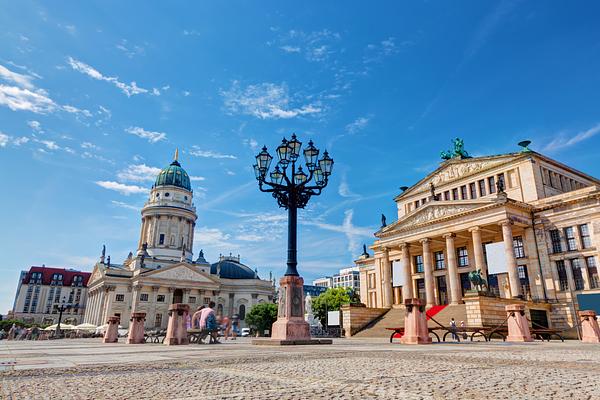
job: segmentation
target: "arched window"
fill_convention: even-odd
[[[239,310],[238,315],[239,313],[239,319],[241,320],[245,320],[245,305],[243,304],[239,306]]]

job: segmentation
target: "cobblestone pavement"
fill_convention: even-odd
[[[80,339],[45,342],[0,342],[0,387],[0,398],[5,399],[242,399],[560,399],[600,399],[600,345],[583,345],[579,342],[518,344],[496,343],[435,344],[426,346],[407,346],[386,343],[378,339],[336,340],[333,345],[284,347],[253,346],[246,340],[215,345],[165,346],[157,344],[134,345],[116,344],[103,345],[97,340]]]

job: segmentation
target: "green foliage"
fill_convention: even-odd
[[[360,303],[360,300],[354,290],[350,288],[329,288],[328,290],[312,300],[312,307],[315,317],[319,319],[322,325],[326,326],[327,311],[338,311],[343,304],[353,304]]]
[[[23,321],[14,319],[9,319],[11,320],[6,320],[0,321],[0,330],[3,330],[7,332],[8,332],[14,323],[16,326],[28,328],[32,326],[31,324],[24,323]]]
[[[277,305],[272,303],[262,303],[254,306],[250,309],[246,316],[246,323],[250,326],[255,328],[259,333],[262,336],[265,330],[271,330],[272,324],[276,321],[277,317]]]

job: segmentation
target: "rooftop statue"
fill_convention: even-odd
[[[452,140],[453,145],[454,149],[453,150],[443,151],[439,154],[443,160],[448,160],[454,158],[464,159],[467,158],[471,158],[468,153],[464,149],[464,140],[460,139],[461,138],[457,138]]]

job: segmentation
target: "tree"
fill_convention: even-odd
[[[277,317],[277,313],[278,309],[276,304],[270,303],[263,303],[253,306],[249,311],[246,316],[246,323],[250,326],[255,328],[258,332],[261,337],[266,329],[271,330],[272,324],[276,321]]]
[[[312,304],[313,312],[324,327],[326,325],[327,315],[327,311],[336,311],[340,309],[341,305],[351,303],[357,298],[352,289],[340,287],[341,288],[330,288],[312,300]]]

